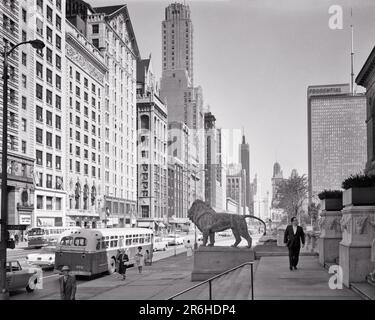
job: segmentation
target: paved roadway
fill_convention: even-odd
[[[26,290],[19,290],[10,294],[10,300],[33,300],[48,299],[49,296],[55,295],[59,290],[59,285],[57,280],[59,276],[59,272],[52,270],[44,270],[43,273],[43,282],[42,280],[43,289],[36,290],[32,293],[27,293]],[[18,259],[22,265],[26,265],[26,256],[31,253],[36,253],[40,251],[40,249],[14,249],[8,251],[8,259]],[[155,261],[173,256],[175,253],[177,254],[187,251],[183,245],[178,246],[169,246],[166,251],[162,251],[154,252],[153,261]],[[216,236],[216,245],[230,246],[234,241],[234,237],[224,237]],[[108,275],[100,275],[91,278],[83,277],[77,277],[77,285],[93,280],[99,277],[111,277]],[[253,242],[254,247],[261,236],[260,234],[259,234],[252,234]],[[183,235],[185,240],[190,239],[193,244],[194,242],[194,234],[190,234],[188,235]],[[243,239],[239,246],[246,246],[247,244]]]

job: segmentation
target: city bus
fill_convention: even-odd
[[[50,245],[55,245],[58,241],[62,233],[68,230],[77,230],[81,227],[36,227],[28,230],[27,234],[28,242],[28,248],[39,248]]]
[[[119,249],[126,249],[129,257],[128,267],[134,265],[134,258],[138,247],[141,246],[144,254],[148,249],[152,259],[153,249],[153,239],[154,235],[152,230],[144,228],[105,228],[103,229],[84,229],[68,231],[64,233],[56,247],[55,260],[55,269],[60,270],[63,266],[68,265],[73,274],[79,275],[90,276],[106,272],[112,274],[117,270],[116,257]]]

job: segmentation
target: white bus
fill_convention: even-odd
[[[110,275],[116,271],[116,257],[119,249],[127,249],[129,258],[128,266],[134,265],[134,258],[138,247],[141,246],[144,254],[148,249],[152,258],[153,246],[153,234],[152,230],[143,228],[107,228],[103,229],[83,229],[72,231],[68,231],[63,234],[56,248],[55,259],[55,269],[61,270],[63,266],[68,265],[73,273],[77,275],[91,276],[97,274],[108,272]]]
[[[55,245],[58,241],[62,233],[68,230],[77,230],[81,227],[36,227],[28,230],[27,234],[28,240],[28,248],[39,248],[50,245]]]

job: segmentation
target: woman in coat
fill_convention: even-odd
[[[123,248],[117,258],[118,264],[118,273],[122,275],[122,280],[124,280],[126,279],[126,275],[127,263],[129,260],[128,255],[126,254],[124,249]]]

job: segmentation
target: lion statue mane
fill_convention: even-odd
[[[247,224],[245,218],[246,216],[234,214],[222,213],[218,213],[200,199],[194,201],[191,207],[188,211],[188,217],[203,234],[203,246],[207,245],[208,237],[210,240],[209,246],[213,246],[215,241],[215,232],[225,231],[223,230],[231,229],[235,238],[235,242],[231,247],[237,247],[240,242],[242,237],[246,240],[248,244],[247,248],[251,248],[252,244],[252,239],[249,233]]]

